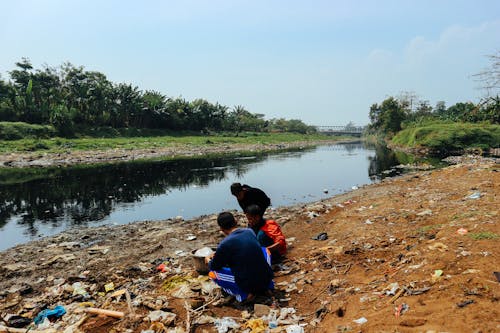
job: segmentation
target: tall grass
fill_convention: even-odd
[[[30,138],[34,139],[37,138],[48,138],[53,136],[57,133],[53,126],[48,125],[44,125],[30,124],[22,122],[0,122],[0,140],[14,140]]]
[[[500,147],[500,125],[485,124],[479,123],[464,123],[436,121],[432,121],[420,124],[416,124],[399,132],[392,138],[391,143],[400,146],[404,146],[412,148],[425,147],[435,150],[444,151],[450,151],[461,150],[469,148],[478,148],[483,149]]]
[[[121,149],[151,149],[163,147],[188,145],[189,146],[200,146],[216,144],[274,144],[286,142],[307,141],[330,141],[337,138],[321,134],[268,133],[241,133],[237,136],[233,134],[201,135],[181,135],[178,133],[174,135],[142,137],[95,138],[77,138],[73,139],[61,138],[39,139],[27,139],[8,141],[2,141],[0,144],[0,152],[17,152],[43,150],[47,152],[65,152],[75,150],[105,150],[118,148]]]

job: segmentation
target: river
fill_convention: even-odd
[[[0,250],[41,237],[56,234],[67,229],[90,226],[126,224],[136,221],[166,219],[180,216],[186,219],[201,215],[239,208],[229,189],[231,183],[238,182],[261,188],[268,194],[274,207],[310,202],[348,191],[354,187],[375,182],[386,176],[392,176],[399,172],[394,166],[409,161],[407,156],[395,153],[383,147],[368,147],[361,143],[351,143],[315,147],[270,153],[262,153],[251,156],[237,156],[166,161],[133,162],[100,166],[81,166],[64,168],[0,170]]]

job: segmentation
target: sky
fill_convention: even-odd
[[[188,100],[201,98],[231,107],[241,105],[251,112],[264,114],[266,119],[276,118],[299,119],[310,125],[344,125],[351,121],[357,125],[369,124],[368,114],[370,106],[402,92],[411,92],[434,105],[439,101],[445,101],[447,106],[466,101],[478,102],[483,93],[472,76],[490,65],[487,56],[500,51],[500,1],[494,0],[392,0],[301,1],[291,0],[210,0],[156,1],[100,0],[24,0],[0,2],[0,73],[3,79],[8,79],[8,73],[22,57],[28,57],[36,69],[46,65],[57,67],[66,62],[104,73],[110,81],[130,83],[142,90],[156,90],[170,97],[182,97]]]

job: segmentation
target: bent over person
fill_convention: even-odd
[[[261,209],[260,213],[263,216],[267,208],[270,206],[271,202],[270,198],[265,194],[265,192],[258,188],[252,187],[246,184],[242,185],[239,183],[233,183],[230,188],[231,192],[237,199],[238,203],[244,212],[251,205],[257,205]]]
[[[264,219],[261,213],[261,209],[256,205],[249,205],[246,210],[245,213],[248,220],[249,227],[254,231],[261,246],[265,247],[272,253],[273,262],[277,262],[286,254],[287,248],[285,237],[276,221],[269,219]]]
[[[210,271],[209,276],[229,294],[235,296],[238,301],[248,300],[252,300],[256,294],[263,294],[274,288],[274,284],[272,280],[273,274],[271,267],[271,259],[268,251],[260,246],[254,233],[251,229],[238,227],[233,215],[227,211],[219,214],[217,222],[221,230],[226,236],[218,246],[216,251],[212,258],[206,258]]]

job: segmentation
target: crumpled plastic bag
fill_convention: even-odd
[[[286,333],[304,333],[304,328],[302,326],[298,325],[291,325],[286,327]]]
[[[234,328],[235,329],[240,327],[240,325],[233,319],[229,317],[222,317],[224,318],[216,319],[214,322],[215,326],[217,329],[218,333],[227,333],[230,328]]]
[[[251,333],[258,333],[265,332],[267,328],[266,325],[262,319],[258,318],[259,319],[251,319],[246,322],[243,326],[243,328],[247,328],[251,329]]]

